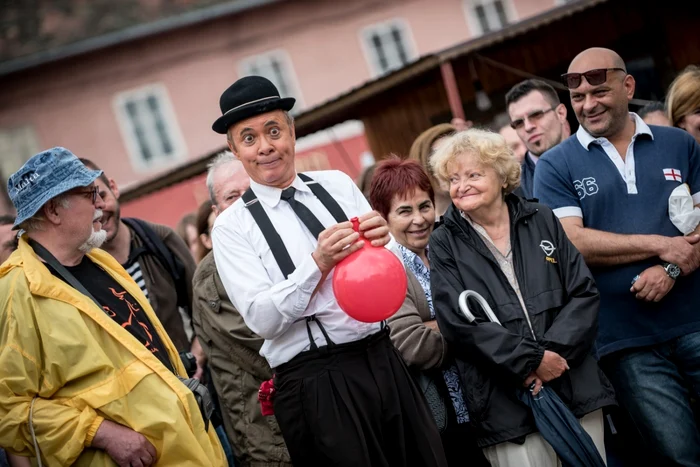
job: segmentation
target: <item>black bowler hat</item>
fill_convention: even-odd
[[[277,89],[271,81],[261,76],[248,76],[238,80],[222,93],[220,100],[220,106],[222,114],[212,125],[212,129],[219,134],[226,134],[230,126],[244,119],[257,115],[275,110],[282,110],[287,111],[291,110],[295,103],[295,98],[281,98]]]

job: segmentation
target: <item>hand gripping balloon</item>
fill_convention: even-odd
[[[338,303],[342,310],[356,320],[367,323],[378,322],[390,317],[400,308],[406,296],[407,288],[407,282],[406,273],[400,260],[390,251],[383,247],[374,247],[360,232],[360,239],[365,241],[365,246],[339,262],[335,268],[333,279],[333,289]],[[355,231],[359,233],[359,221],[356,217],[351,219]]]

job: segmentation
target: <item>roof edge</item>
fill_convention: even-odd
[[[236,0],[223,4],[215,5],[177,15],[113,32],[39,52],[0,63],[0,76],[8,75],[12,73],[109,47],[129,41],[140,39],[186,27],[217,18],[243,12],[255,8],[282,1],[283,0]]]

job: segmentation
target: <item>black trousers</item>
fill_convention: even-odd
[[[316,466],[359,467],[447,467],[440,435],[422,396],[416,387],[403,361],[389,339],[388,330],[383,330],[361,341],[330,346],[304,352],[276,369],[274,406],[275,414],[294,465],[302,467]]]

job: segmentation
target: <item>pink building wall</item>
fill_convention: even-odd
[[[211,131],[211,124],[219,114],[218,99],[222,91],[239,77],[239,63],[243,58],[282,48],[291,61],[302,107],[312,107],[365,82],[373,77],[361,44],[360,30],[372,24],[396,18],[404,20],[410,28],[410,41],[418,57],[459,43],[472,37],[465,12],[465,3],[481,0],[354,0],[350,2],[316,0],[312,1],[285,1],[255,10],[113,47],[0,78],[0,129],[29,125],[36,131],[38,148],[65,146],[81,157],[92,159],[124,189],[131,185],[151,179],[176,166],[201,157],[224,146],[226,138]],[[167,91],[179,130],[185,143],[185,151],[182,159],[142,171],[136,169],[129,158],[126,144],[120,130],[114,107],[116,94],[150,84],[162,84]],[[555,0],[503,0],[519,20],[555,6]]]

